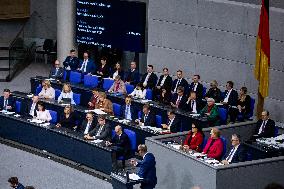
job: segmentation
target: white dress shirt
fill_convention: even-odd
[[[178,86],[181,82],[182,79],[178,79],[178,80],[175,87],[174,92],[176,92]]]
[[[265,127],[267,123],[267,120],[265,120],[264,122],[263,120],[261,127],[259,129],[258,134],[261,134],[264,130]]]
[[[143,85],[147,85],[147,83],[149,79],[149,78],[152,73],[148,73],[143,83]]]
[[[89,131],[91,126],[92,122],[88,122],[85,129],[84,134],[88,134]]]
[[[35,111],[34,112],[36,105],[36,103],[33,103],[30,110],[29,115],[34,116],[36,115],[34,115]]]
[[[118,74],[118,69],[117,71],[113,73],[113,79],[115,79],[115,78]]]
[[[227,94],[223,102],[229,103],[228,102],[228,101],[230,94],[233,89],[230,89],[227,93]]]
[[[36,119],[47,121],[50,122],[48,121],[52,120],[52,118],[48,110],[44,110],[46,111],[35,111],[37,112],[37,116]]]
[[[165,81],[168,76],[163,76],[163,78],[160,84],[161,88],[163,86]]]
[[[231,162],[233,157],[239,146],[239,145],[233,148],[232,149],[229,154],[227,158],[226,159],[230,164]]]
[[[87,59],[85,60],[84,60],[80,69],[82,72],[86,72],[86,70],[88,59]]]
[[[46,89],[42,88],[41,92],[38,94],[39,98],[44,98],[42,97],[46,96],[51,99],[54,99],[55,97],[55,90],[51,87],[50,87]]]

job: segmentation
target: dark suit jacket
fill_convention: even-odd
[[[169,76],[167,76],[165,80],[163,85],[161,87],[165,88],[167,91],[170,91],[172,87],[172,78]],[[164,76],[162,75],[161,75],[158,82],[157,86],[160,86],[161,82],[162,81]]]
[[[147,86],[145,88],[153,89],[156,85],[158,79],[157,75],[153,72],[152,72],[147,82]],[[145,80],[148,74],[149,73],[145,73],[142,78],[141,82],[142,84]]]
[[[179,104],[178,108],[180,109],[184,109],[186,102],[188,98],[184,95],[183,95]],[[174,104],[176,104],[176,102],[178,98],[178,94],[176,92],[173,96],[172,101],[170,101]]]
[[[137,113],[138,115],[136,107],[134,105],[130,105],[130,109],[131,115],[132,120],[136,120],[138,116],[137,117]],[[121,117],[126,118],[126,114],[125,109],[126,111],[126,105],[124,104],[121,108],[120,115]]]
[[[235,163],[242,162],[246,161],[247,153],[246,149],[244,145],[240,144],[237,150],[234,154],[232,158],[231,163]],[[227,153],[225,157],[226,157],[225,160],[228,157],[233,147],[228,151],[227,152]]]
[[[112,139],[111,142],[116,148],[117,154],[117,156],[121,156],[122,155],[126,157],[128,157],[130,154],[131,147],[130,143],[130,139],[129,139],[128,135],[123,132],[120,137],[116,134],[115,135]]]
[[[137,167],[139,167],[137,174],[139,177],[144,178],[143,182],[141,184],[141,188],[145,187],[150,188],[154,188],[157,183],[156,170],[156,166],[155,168],[156,163],[154,155],[151,153],[147,153],[142,161],[137,164]]]
[[[196,101],[195,99],[197,113],[198,113],[202,110],[203,106],[203,104],[201,100],[196,99]],[[183,108],[185,111],[192,112],[192,108],[191,105],[192,101],[191,99],[188,103],[186,102]]]
[[[264,131],[258,135],[258,138],[264,137],[267,138],[274,137],[275,135],[275,122],[273,120],[269,119],[268,119],[266,124],[264,128]],[[255,134],[258,134],[258,132],[261,126],[263,121],[261,119],[257,121],[257,125],[256,129]]]
[[[24,189],[25,188],[20,182],[17,187],[14,189]]]
[[[151,113],[151,110],[150,113],[148,115],[146,121],[145,119],[145,123],[144,120],[145,115],[143,112],[141,119],[140,120],[145,126],[149,126],[156,127],[156,122],[155,115]]]
[[[91,131],[89,133],[90,136],[96,136],[96,140],[97,139],[106,140],[110,141],[108,140],[111,140],[112,133],[111,126],[107,124],[104,125],[102,130],[99,136],[97,136],[96,135],[99,130],[100,126],[98,123],[97,126]]]
[[[67,56],[64,62],[63,63],[65,70],[69,65],[72,71],[77,70],[77,67],[78,69],[80,63],[78,58],[76,57],[75,57],[71,59],[71,56]]]
[[[87,64],[86,68],[86,72],[83,73],[95,73],[96,69],[96,66],[94,61],[90,59],[89,58]],[[80,60],[80,64],[78,68],[81,69],[82,65],[84,61],[85,60]]]
[[[108,78],[110,75],[111,71],[108,65],[105,65],[102,69],[102,65],[100,65],[97,70],[98,71],[103,73],[103,75],[100,75],[104,78]],[[95,74],[97,74],[96,72]]]
[[[57,80],[63,79],[64,69],[61,67],[60,66],[58,70],[56,74],[56,69],[57,68],[53,67],[50,72],[49,77],[55,79],[59,79]]]
[[[126,82],[130,82],[130,84],[135,86],[139,83],[140,79],[139,73],[137,69],[136,69],[132,72],[131,72],[130,68],[127,73],[126,75],[125,73],[125,80]]]
[[[188,89],[188,82],[183,78],[182,78],[180,83],[178,84],[177,88],[176,87],[178,81],[178,79],[175,79],[172,84],[172,91],[177,92],[173,90],[175,90],[175,87],[177,89],[180,86],[182,86],[184,88],[185,92],[185,95],[187,93]]]
[[[76,127],[76,124],[77,118],[75,113],[73,111],[67,119],[64,113],[61,115],[59,123],[60,123],[62,127],[68,128],[72,129],[75,125]]]
[[[87,125],[88,121],[85,119],[82,123],[80,127],[79,126],[79,131],[82,133],[84,133],[85,130]],[[91,125],[89,129],[89,134],[95,127],[95,121],[93,120]]]
[[[196,95],[197,99],[202,99],[203,97],[203,85],[200,83],[198,83],[197,87],[195,93],[196,91]],[[193,81],[190,85],[189,89],[190,91],[194,91],[194,85]]]
[[[172,123],[170,128],[170,132],[174,133],[181,132],[181,121],[176,115]],[[167,121],[167,125],[169,122],[169,118]]]
[[[233,106],[237,106],[238,99],[238,95],[237,91],[236,91],[233,89],[230,94],[229,98],[228,99],[228,105]],[[225,94],[227,94],[228,90],[225,90]],[[224,98],[223,101],[225,98],[224,96]]]
[[[221,92],[219,88],[210,88],[206,94],[205,97],[212,98],[214,99],[216,103],[219,103],[221,100]]]
[[[13,108],[7,111],[15,111],[15,99],[11,96],[9,96],[8,101],[8,102],[7,106],[11,106]],[[0,99],[0,109],[4,109],[4,96],[1,96]]]

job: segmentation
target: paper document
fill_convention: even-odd
[[[107,113],[99,109],[94,109],[94,113],[98,114],[99,115],[103,115],[107,114]]]
[[[221,103],[215,103],[215,105],[220,106],[224,105]]]
[[[134,180],[139,180],[144,179],[140,177],[136,174],[134,173],[130,174],[129,175],[129,179]]]
[[[33,119],[29,122],[33,123],[37,123],[40,124],[46,122],[41,120],[35,119]]]
[[[171,146],[176,149],[179,150],[181,145],[170,144],[170,146]]]
[[[11,115],[15,113],[16,112],[12,112],[7,111],[3,112],[3,113],[7,115]]]
[[[103,142],[103,140],[97,139],[90,142],[95,143],[97,143],[95,144]]]

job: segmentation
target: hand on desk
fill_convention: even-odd
[[[12,106],[8,106],[7,104],[6,109],[8,110],[12,109]]]
[[[222,160],[221,163],[225,164],[223,165],[228,165],[230,163],[226,160]]]
[[[62,124],[58,123],[56,125],[57,128],[61,127],[61,125]]]
[[[87,140],[93,140],[94,138],[88,134],[84,136],[84,139]]]
[[[111,146],[113,144],[111,142],[107,141],[106,142],[106,146]]]
[[[161,124],[162,128],[164,129],[168,129],[169,127],[169,126],[165,124]]]
[[[88,102],[88,105],[92,107],[95,105],[91,102]]]
[[[178,108],[178,106],[171,102],[172,103],[170,103],[172,107],[177,108]]]

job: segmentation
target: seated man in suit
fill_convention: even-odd
[[[106,123],[105,116],[101,115],[99,115],[98,118],[98,123],[94,129],[84,136],[84,139],[89,140],[93,140],[98,139],[108,141],[106,140],[111,140],[112,132],[111,127],[110,125]]]
[[[115,134],[113,138],[109,141],[106,141],[106,145],[109,146],[113,145],[112,149],[116,152],[116,157],[118,157],[123,156],[126,160],[130,155],[131,146],[130,144],[130,140],[127,134],[123,132],[122,127],[119,125],[118,124],[115,128]],[[125,167],[125,161],[123,161],[123,167]],[[116,159],[113,158],[113,161],[116,162]],[[116,163],[113,165],[116,166]],[[115,166],[114,168],[116,168]]]
[[[143,107],[142,112],[143,110],[143,113],[141,119],[136,119],[135,122],[139,124],[141,127],[141,125],[144,126],[150,126],[155,127],[156,125],[155,119],[155,115],[150,112],[150,106],[149,104],[145,104]]]
[[[131,96],[127,96],[125,99],[125,104],[121,107],[121,111],[120,116],[121,116],[125,119],[130,120],[136,120],[137,118],[137,110],[135,106],[131,104],[132,98],[131,100]]]
[[[35,95],[35,96],[32,97],[32,102],[29,103],[26,107],[26,111],[24,113],[25,115],[31,117],[35,117],[37,116],[37,112],[38,108],[39,97]]]
[[[138,147],[138,152],[141,157],[143,157],[143,160],[140,162],[134,161],[136,160],[131,160],[130,164],[131,163],[134,166],[139,167],[137,174],[139,177],[143,178],[143,182],[141,184],[141,189],[154,189],[157,183],[156,170],[156,166],[155,168],[156,163],[155,158],[153,154],[148,152],[147,150],[147,146],[143,144],[140,144]]]
[[[130,84],[135,86],[139,83],[140,79],[139,73],[137,69],[136,68],[136,62],[132,61],[130,64],[130,68],[125,76],[125,82],[126,84]]]
[[[11,93],[9,89],[4,89],[3,92],[3,96],[0,97],[0,109],[3,110],[10,111],[14,111],[15,109],[15,101],[13,97],[9,95],[11,94]]]
[[[170,105],[174,108],[184,109],[185,105],[185,104],[187,100],[186,96],[184,94],[184,88],[181,86],[179,86],[177,90],[177,93],[175,93],[170,104],[172,104]]]
[[[199,82],[200,78],[200,75],[194,75],[192,79],[193,81],[190,86],[189,89],[190,87],[190,91],[192,91],[196,92],[196,95],[197,99],[201,100],[203,97],[203,85]]]
[[[127,92],[126,93],[126,88],[125,84],[121,79],[120,75],[116,75],[118,76],[115,76],[114,82],[108,91],[108,92],[113,93],[117,93],[126,94]]]
[[[8,183],[9,182],[11,187],[15,189],[25,189],[25,187],[20,183],[19,182],[17,177],[11,177],[8,179]]]
[[[53,78],[54,79],[59,80],[63,79],[64,70],[61,66],[60,68],[60,64],[59,60],[55,60],[54,66],[51,70],[49,76],[49,78]]]
[[[163,75],[160,76],[159,80],[157,85],[153,91],[153,94],[154,100],[158,100],[160,98],[158,98],[161,92],[162,87],[163,88],[167,90],[168,91],[170,91],[172,86],[172,79],[169,75],[169,71],[168,68],[163,68]]]
[[[172,86],[172,93],[177,93],[178,86],[179,88],[180,86],[184,88],[185,92],[187,91],[188,87],[188,83],[183,77],[183,72],[180,70],[178,70],[177,73],[177,79],[174,80]]]
[[[171,130],[169,131],[172,133],[180,132],[181,130],[181,123],[180,119],[176,116],[173,110],[170,110],[167,112],[168,118],[167,124],[162,124],[162,128],[165,129]]]
[[[80,61],[80,65],[78,67],[78,72],[79,70],[82,74],[83,72],[82,76],[86,74],[88,74],[95,73],[96,69],[96,66],[93,60],[89,59],[89,54],[88,52],[84,52],[83,56],[83,60]]]
[[[231,81],[227,81],[225,93],[225,97],[224,98],[221,102],[223,104],[224,108],[228,109],[228,113],[230,116],[230,122],[234,123],[235,121],[235,116],[233,116],[238,114],[237,104],[238,102],[238,95],[237,91],[233,89],[233,87],[234,83]]]
[[[69,70],[70,72],[70,70],[75,71],[78,69],[80,63],[78,58],[76,56],[76,52],[73,48],[71,51],[70,49],[70,55],[66,57],[65,61],[63,62],[64,68],[65,70]]]
[[[266,110],[264,110],[261,114],[261,119],[257,121],[257,125],[255,133],[253,136],[253,138],[254,140],[258,138],[266,138],[275,137],[275,122],[271,119],[269,117],[269,112]]]
[[[95,128],[94,114],[92,112],[88,112],[86,115],[86,119],[84,120],[83,121],[80,127],[79,126],[79,131],[84,134],[86,135]]]
[[[143,85],[144,88],[151,89],[153,90],[156,85],[158,78],[156,74],[154,73],[153,69],[153,65],[148,65],[147,68],[147,73],[144,74],[142,78],[142,81],[141,81]]]
[[[231,139],[232,145],[232,147],[230,151],[228,151],[229,153],[225,156],[226,158],[221,162],[225,165],[233,163],[243,162],[247,160],[246,159],[247,153],[245,148],[243,144],[241,144],[241,140],[240,135],[236,134],[233,134]]]
[[[197,100],[196,93],[197,92],[192,91],[191,90],[190,95],[183,109],[190,112],[194,113],[198,113],[200,112],[202,108],[202,103],[203,105],[202,100],[201,102],[198,98]]]
[[[64,68],[67,72],[66,73],[66,81],[69,81],[70,75],[70,71],[76,71],[78,69],[80,62],[78,58],[76,56],[76,52],[73,48],[71,51],[70,49],[70,55],[66,57],[65,61],[63,63]]]

